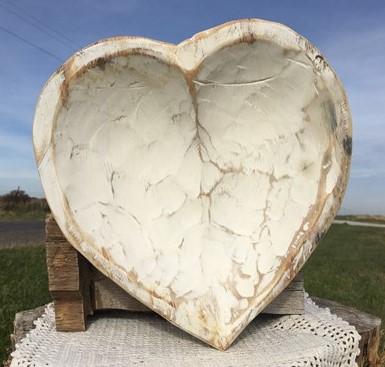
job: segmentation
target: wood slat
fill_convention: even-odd
[[[46,256],[49,286],[49,290],[54,302],[55,308],[56,329],[59,331],[82,331],[86,330],[86,326],[87,316],[93,313],[91,302],[91,281],[89,268],[90,264],[81,254],[76,251],[64,237],[52,216],[51,215],[46,218]]]
[[[94,310],[116,309],[140,312],[152,312],[149,309],[134,298],[129,295],[117,285],[100,273],[95,276],[93,280],[93,304]],[[274,314],[304,314],[304,295],[303,278],[300,273],[287,288],[263,311],[263,313]]]

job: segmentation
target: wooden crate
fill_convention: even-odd
[[[55,307],[56,329],[60,331],[82,331],[86,330],[87,316],[98,310],[115,309],[140,312],[152,312],[100,272],[74,248],[70,244],[65,238],[53,217],[49,215],[46,220],[46,236],[47,264],[49,283],[49,288]],[[303,276],[299,273],[292,283],[262,312],[272,314],[302,314],[304,310],[304,297]]]

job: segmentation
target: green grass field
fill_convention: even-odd
[[[306,265],[304,269],[306,290],[312,295],[330,299],[351,306],[378,316],[385,321],[385,230],[381,228],[355,227],[342,224],[333,226]],[[49,302],[50,298],[47,290],[47,277],[45,263],[45,254],[43,248],[23,248],[10,250],[0,250],[0,361],[6,357],[6,349],[9,345],[9,335],[11,331],[15,312],[31,308]]]
[[[7,354],[6,348],[8,348],[10,343],[9,335],[12,331],[14,316],[16,312],[27,309],[30,309],[49,302],[50,298],[48,291],[47,276],[45,260],[45,251],[44,247],[35,247],[31,248],[11,249],[0,250],[0,366],[2,366],[1,361],[5,359]]]
[[[305,287],[310,294],[334,300],[343,304],[350,305],[379,317],[385,321],[385,230],[381,228],[351,226],[343,224],[333,225],[324,239],[304,267]]]

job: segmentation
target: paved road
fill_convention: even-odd
[[[361,226],[374,227],[385,228],[385,224],[371,223],[367,222],[363,222],[344,220],[334,220],[334,223],[339,224],[346,224],[354,226]]]
[[[0,249],[9,248],[40,245],[44,244],[44,240],[45,236],[44,231],[44,221],[31,220],[29,221],[0,221]]]

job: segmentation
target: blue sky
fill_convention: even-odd
[[[55,55],[56,59],[24,43],[0,28],[0,194],[19,186],[36,196],[43,195],[33,158],[31,136],[34,107],[41,88],[52,72],[77,49],[105,37],[117,35],[137,35],[177,43],[200,31],[233,19],[244,18],[262,18],[280,22],[287,25],[306,37],[320,49],[341,78],[347,91],[353,115],[353,161],[349,186],[341,211],[348,213],[358,213],[385,214],[385,1],[313,1],[307,0],[299,1],[215,0],[164,1],[128,0],[124,1],[72,0],[61,1],[35,0],[0,0],[0,25]],[[72,42],[58,41],[56,32],[52,37],[20,19],[20,15],[24,17],[32,16],[41,20],[40,27],[44,24],[64,34]]]

